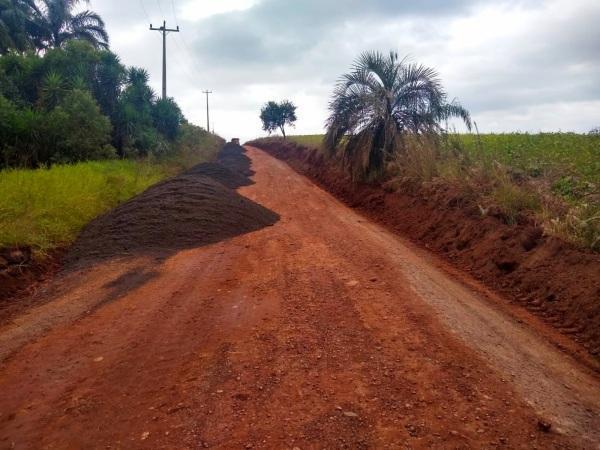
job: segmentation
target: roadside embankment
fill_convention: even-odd
[[[317,151],[301,145],[276,139],[255,140],[251,144],[286,162],[297,171],[310,178],[341,200],[397,233],[408,237],[447,259],[511,301],[517,302],[581,344],[594,356],[600,355],[600,255],[577,247],[545,233],[533,220],[521,220],[513,224],[506,224],[501,213],[493,208],[483,212],[476,202],[461,196],[460,191],[448,184],[432,182],[415,189],[399,189],[386,183],[370,184],[353,184],[349,177],[340,167]]]

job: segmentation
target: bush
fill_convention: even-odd
[[[57,137],[56,151],[51,158],[52,162],[71,162],[106,158],[115,156],[115,150],[110,146],[111,126],[109,119],[102,114],[99,107],[89,92],[74,90],[69,93],[57,108],[49,114],[47,123],[49,133]]]
[[[108,51],[96,49],[88,43],[81,41],[69,41],[64,46],[50,49],[43,53],[8,54],[0,57],[0,138],[0,167],[38,167],[45,164],[112,157],[118,148],[119,156],[143,157],[150,155],[165,155],[176,151],[176,141],[185,120],[180,109],[173,99],[159,100],[149,85],[148,71],[137,68],[127,68],[121,64],[118,56]]]
[[[161,133],[170,140],[175,140],[178,134],[181,124],[184,119],[183,115],[178,105],[171,99],[168,98],[159,100],[153,105],[152,114],[154,127]]]
[[[33,167],[60,162],[73,162],[91,159],[100,159],[112,157],[116,154],[110,144],[111,125],[107,117],[101,114],[99,107],[88,92],[76,90],[68,93],[58,106],[49,112],[27,108],[20,108],[5,98],[0,96],[0,167]]]

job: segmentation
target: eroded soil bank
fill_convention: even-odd
[[[267,139],[255,141],[251,144],[286,162],[297,171],[307,176],[341,200],[397,233],[407,236],[444,257],[511,301],[517,302],[584,346],[596,359],[600,353],[600,255],[579,249],[557,238],[545,235],[542,229],[527,220],[515,225],[505,224],[501,213],[490,210],[483,216],[477,204],[469,202],[448,185],[432,184],[414,192],[395,191],[382,185],[353,184],[347,174],[313,149],[280,140]]]

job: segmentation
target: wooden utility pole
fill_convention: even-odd
[[[167,98],[167,81],[166,58],[166,35],[170,32],[179,32],[179,26],[175,29],[166,29],[166,21],[163,21],[163,26],[158,28],[153,27],[150,23],[150,30],[154,31],[158,31],[162,33],[163,41],[163,57],[162,80],[162,98],[165,99]]]
[[[207,119],[207,130],[210,134],[211,131],[210,128],[209,109],[209,94],[211,94],[213,92],[211,91],[205,90],[207,91],[201,91],[206,94],[206,101]]]

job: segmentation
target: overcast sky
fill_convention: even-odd
[[[471,112],[481,131],[587,131],[600,124],[600,0],[213,0],[92,0],[90,8],[101,14],[107,24],[112,48],[126,65],[142,66],[150,70],[152,87],[159,93],[161,88],[161,35],[148,30],[149,22],[156,26],[166,19],[169,27],[180,26],[181,32],[168,35],[168,95],[175,98],[190,121],[206,127],[205,98],[201,91],[210,88],[211,116],[216,132],[227,138],[236,136],[245,139],[263,135],[258,117],[261,105],[269,100],[291,99],[298,106],[296,134],[321,133],[332,88],[340,75],[348,70],[354,59],[365,50],[395,51],[437,69],[450,98],[458,98]]]

